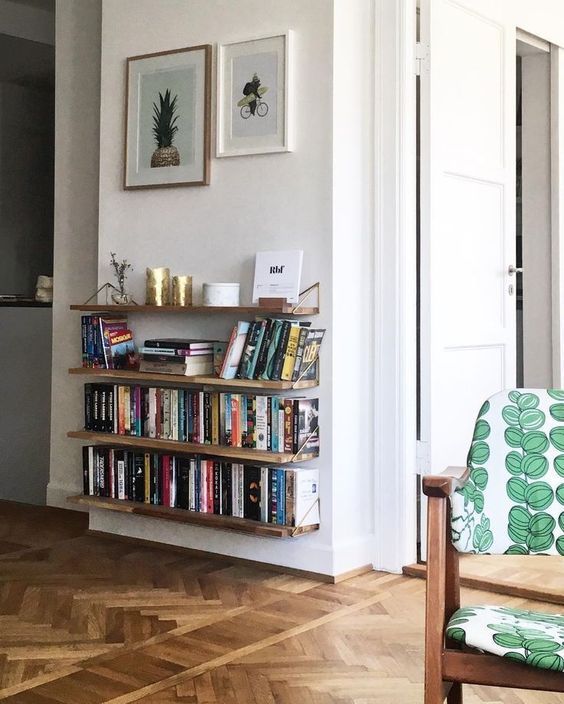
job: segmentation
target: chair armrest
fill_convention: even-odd
[[[422,485],[424,494],[431,497],[445,498],[450,496],[458,489],[462,488],[467,482],[470,476],[470,468],[466,467],[449,467],[443,472],[436,475],[427,475],[423,477]]]

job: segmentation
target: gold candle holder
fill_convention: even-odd
[[[178,275],[172,277],[172,304],[176,306],[192,306],[192,277],[187,275]]]
[[[164,306],[170,305],[170,269],[163,267],[156,268],[146,268],[146,305]]]

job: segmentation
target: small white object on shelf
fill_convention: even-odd
[[[39,275],[37,279],[36,289],[35,300],[41,302],[52,302],[53,298],[53,277],[43,275]]]
[[[285,299],[290,303],[297,303],[299,299],[303,258],[303,250],[289,250],[285,251],[267,251],[257,252],[255,262],[255,269],[253,293],[253,302],[257,302],[261,298],[276,298]]]
[[[203,283],[203,306],[239,306],[240,287],[240,283]]]

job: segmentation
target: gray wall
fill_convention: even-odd
[[[52,274],[53,248],[54,80],[53,14],[13,3],[0,3],[0,293],[20,293],[32,298],[38,274]],[[49,307],[0,307],[0,499],[45,504],[49,472],[52,312]]]
[[[52,312],[50,308],[18,308],[0,307],[0,405],[0,499],[44,505],[49,477],[49,447],[51,367],[51,318]]]
[[[69,304],[85,301],[97,287],[98,195],[99,145],[101,6],[99,0],[57,0],[56,11],[56,88],[55,107],[56,121],[54,281],[51,446],[51,468],[48,492],[48,504],[69,507],[64,498],[71,492],[79,493],[82,489],[80,444],[66,439],[66,431],[83,426],[82,395],[83,379],[69,379],[68,368],[80,364],[80,313],[69,312]]]
[[[37,276],[41,274],[51,275],[53,263],[53,192],[54,126],[53,94],[49,90],[39,89],[2,82],[0,86],[0,293],[19,293],[33,298]]]
[[[553,384],[552,333],[552,293],[551,186],[550,53],[540,53],[522,57],[522,225],[523,259],[523,352],[524,384],[525,388],[550,388]]]

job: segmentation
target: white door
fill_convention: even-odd
[[[515,29],[504,23],[503,10],[504,0],[467,0],[463,3],[446,0],[421,0],[421,43],[428,57],[423,63],[421,77],[421,340],[420,439],[427,444],[428,470],[433,473],[441,472],[449,465],[465,465],[473,424],[481,403],[492,393],[515,385],[516,365],[515,276],[508,275],[508,267],[515,264]]]

